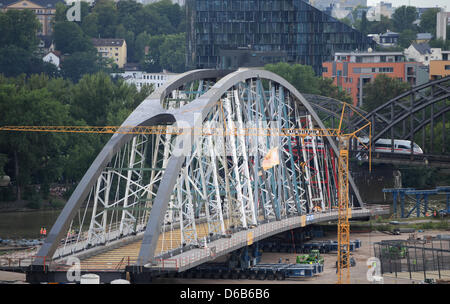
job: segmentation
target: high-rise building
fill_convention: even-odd
[[[357,31],[326,14],[301,0],[186,0],[187,14],[187,66],[191,68],[212,68],[233,69],[244,66],[262,66],[266,64],[280,61],[303,64],[312,66],[316,73],[320,76],[322,69],[322,62],[332,60],[334,53],[338,51],[347,51],[364,50],[374,46],[374,42]]]
[[[446,40],[447,33],[446,33],[448,22],[448,13],[443,9],[441,9],[441,11],[437,13],[436,19],[436,38],[439,39]]]

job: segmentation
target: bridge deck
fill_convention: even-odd
[[[297,216],[262,224],[254,228],[237,232],[232,235],[228,238],[223,238],[210,242],[207,248],[195,248],[175,255],[169,258],[160,258],[155,265],[146,265],[146,267],[159,270],[183,271],[245,246],[281,232],[310,224],[337,219],[337,211],[318,213],[305,216]],[[128,265],[134,265],[137,260],[142,239],[138,239],[124,246],[107,251],[82,260],[81,265],[81,270],[123,270]],[[180,243],[179,232],[173,230],[172,234],[166,233],[164,243],[165,246],[164,251],[172,249],[178,248]],[[352,217],[355,218],[378,214],[388,214],[390,209],[382,208],[376,209],[366,209],[352,210]],[[199,239],[207,235],[207,223],[197,225]],[[161,235],[159,239],[156,256],[160,255],[163,250],[163,236]]]

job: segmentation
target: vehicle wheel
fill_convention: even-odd
[[[265,280],[266,276],[267,275],[263,272],[259,272],[261,273],[258,273],[257,278],[259,280]]]
[[[252,271],[249,275],[249,279],[251,280],[255,280],[257,276],[257,274],[256,273]]]
[[[231,279],[236,280],[239,278],[239,273],[237,272],[232,272],[231,277]]]
[[[285,277],[283,273],[279,272],[276,274],[277,281],[278,280],[285,280]]]
[[[231,275],[229,272],[226,272],[222,273],[222,279],[230,279]]]
[[[271,272],[267,274],[267,280],[274,280],[275,278],[275,277],[274,273]]]
[[[199,279],[203,277],[203,275],[202,271],[197,271],[195,274],[195,278],[198,278]]]
[[[244,272],[241,272],[239,276],[239,279],[247,279],[248,277],[248,273]]]

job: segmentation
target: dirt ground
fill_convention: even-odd
[[[274,280],[227,280],[221,279],[217,280],[205,279],[160,279],[155,283],[206,284],[336,284],[337,278],[335,265],[337,258],[337,253],[321,254],[324,258],[324,271],[318,275],[310,278],[292,279],[280,281]],[[408,239],[409,233],[398,235],[390,235],[379,232],[373,232],[369,233],[352,233],[349,240],[354,240],[358,239],[362,241],[362,246],[350,255],[356,259],[356,266],[350,268],[350,284],[371,284],[367,279],[368,266],[366,263],[369,258],[374,256],[373,244],[382,240],[401,239]],[[423,275],[418,274],[411,279],[406,274],[400,275],[396,278],[395,274],[383,275],[384,284],[415,284],[423,282]],[[291,263],[295,261],[297,254],[283,253],[273,253],[265,252],[262,256],[261,263],[278,263],[279,259],[288,259]],[[421,233],[417,233],[418,237],[423,237],[423,235],[430,235],[435,236],[441,234],[449,234],[449,232],[443,231],[434,231],[430,230]],[[327,235],[320,238],[315,238],[314,241],[325,240],[337,240],[337,236],[333,235]]]
[[[217,280],[207,279],[160,279],[154,282],[162,284],[232,284],[335,284],[337,279],[335,264],[337,257],[336,253],[330,253],[328,254],[323,254],[324,260],[324,271],[315,277],[292,280],[276,281],[278,280],[225,280],[221,279]],[[349,239],[353,240],[358,239],[362,241],[361,247],[351,254],[356,259],[356,266],[350,268],[351,284],[366,284],[370,283],[367,279],[368,266],[365,264],[369,258],[374,256],[373,243],[383,240],[394,239],[407,239],[410,234],[390,235],[379,232],[373,232],[369,233],[352,233]],[[423,276],[418,274],[411,280],[408,273],[400,274],[396,278],[394,274],[384,275],[383,279],[385,284],[415,284],[423,282]],[[269,253],[265,252],[262,257],[261,263],[277,263],[280,258],[287,259],[292,262],[295,261],[297,255],[293,253]],[[15,284],[25,283],[25,274],[0,271],[0,283]],[[426,231],[417,233],[420,238],[426,235],[430,235],[435,236],[439,234],[449,234],[449,232],[443,231]],[[322,240],[336,240],[336,236],[331,235],[327,235],[321,238],[316,238],[315,241]]]

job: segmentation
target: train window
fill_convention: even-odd
[[[405,145],[398,145],[399,148],[404,149],[409,149],[411,148]]]
[[[375,147],[386,148],[391,148],[391,145],[389,144],[376,143],[375,146]]]

